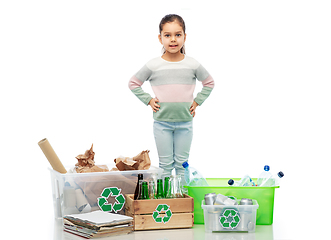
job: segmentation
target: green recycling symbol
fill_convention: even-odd
[[[109,188],[104,188],[101,194],[101,197],[98,198],[98,205],[102,211],[110,211],[114,210],[115,214],[116,213],[122,209],[124,205],[125,201],[124,195],[120,193],[121,191],[122,190],[116,187],[107,187]],[[111,196],[115,196],[115,198],[116,202],[113,205],[106,200]]]
[[[169,221],[172,215],[172,213],[169,206],[166,204],[159,204],[156,208],[152,215],[155,222],[158,223],[162,223],[160,222],[167,223]],[[165,211],[165,214],[162,218],[160,215],[161,212]]]
[[[223,228],[229,228],[233,229],[237,227],[239,225],[240,221],[240,216],[238,211],[234,209],[226,209],[220,217],[220,224],[221,224]]]

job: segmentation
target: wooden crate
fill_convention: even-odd
[[[194,208],[194,203],[193,198],[187,195],[184,195],[184,198],[164,199],[136,200],[132,199],[134,198],[133,194],[124,195],[126,199],[125,206],[125,214],[134,218],[134,230],[166,229],[179,228],[189,228],[193,226],[194,216],[193,212]]]

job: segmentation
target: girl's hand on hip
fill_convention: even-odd
[[[198,105],[199,107],[198,102],[197,104],[194,100],[190,108],[191,116],[192,114],[194,118],[195,115],[195,110]]]
[[[159,110],[160,106],[161,105],[156,104],[160,101],[156,98],[152,98],[148,104],[149,105],[150,105],[154,112],[157,112]]]

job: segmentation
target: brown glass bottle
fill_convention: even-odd
[[[134,200],[137,200],[140,192],[141,192],[142,189],[140,189],[139,184],[139,180],[143,180],[143,174],[138,174],[138,178],[136,187],[134,195]]]

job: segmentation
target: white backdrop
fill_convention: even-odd
[[[330,3],[326,1],[181,1],[175,2],[154,1],[9,1],[0,3],[0,64],[1,148],[2,164],[1,185],[5,196],[0,199],[8,214],[13,210],[9,206],[22,205],[22,199],[29,200],[25,208],[24,219],[29,221],[33,215],[52,214],[51,193],[48,168],[49,164],[37,145],[38,141],[47,137],[64,165],[75,165],[77,156],[94,144],[96,164],[108,163],[120,155],[131,157],[148,148],[153,165],[158,166],[158,160],[152,129],[152,110],[145,106],[132,94],[127,85],[130,78],[150,59],[161,55],[161,45],[158,41],[158,23],[165,14],[177,13],[185,19],[187,30],[186,50],[188,55],[197,59],[212,75],[217,85],[208,100],[197,110],[194,122],[194,135],[189,162],[207,177],[241,177],[246,173],[256,178],[265,164],[269,164],[274,172],[281,170],[285,173],[281,188],[276,190],[274,221],[274,239],[293,239],[307,233],[292,230],[306,222],[307,217],[306,204],[323,203],[329,170],[324,165],[330,161],[331,126],[330,98],[331,84],[331,58]],[[327,214],[320,217],[319,231],[326,225]],[[47,224],[39,231],[52,232],[52,224]],[[297,221],[291,221],[287,215],[291,210]],[[149,83],[142,86],[148,92],[152,93]],[[308,194],[317,200],[310,202]],[[197,82],[197,91],[201,89],[201,84]],[[8,179],[7,172],[14,177]],[[32,230],[26,225],[25,231]]]

